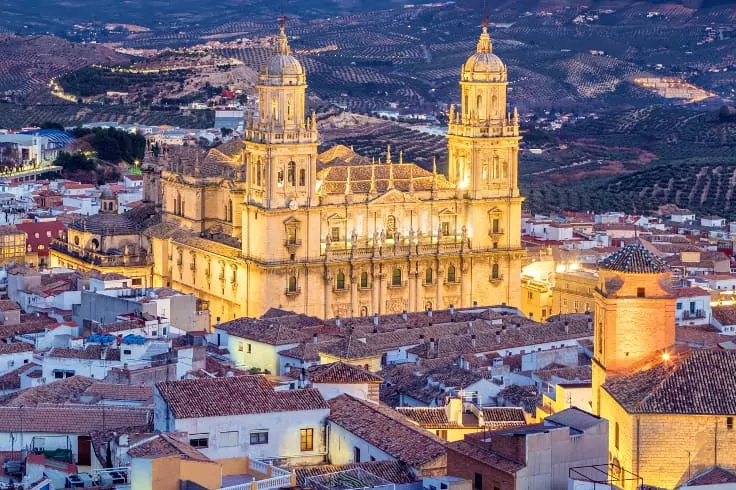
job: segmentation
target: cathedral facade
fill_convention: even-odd
[[[243,316],[258,317],[273,306],[324,318],[356,316],[488,304],[519,305],[521,260],[523,256],[520,225],[522,200],[517,186],[519,133],[517,113],[506,111],[507,66],[492,52],[491,39],[484,26],[475,52],[461,68],[461,107],[451,107],[448,132],[449,176],[404,161],[402,153],[388,149],[385,161],[373,162],[339,146],[318,154],[319,137],[315,115],[306,113],[306,73],[300,62],[292,55],[282,23],[275,52],[258,77],[259,113],[247,116],[245,138],[202,153],[192,148],[170,149],[144,166],[145,193],[161,210],[161,221],[144,232],[151,258],[151,283],[195,294],[210,303],[211,317],[224,321]]]

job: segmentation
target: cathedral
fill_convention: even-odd
[[[292,54],[282,21],[273,56],[260,71],[258,85],[258,113],[247,115],[244,140],[232,141],[206,152],[190,147],[169,148],[157,158],[151,157],[143,167],[146,200],[158,216],[127,225],[143,229],[124,251],[147,257],[148,271],[138,276],[143,285],[165,286],[196,295],[209,303],[212,318],[224,321],[243,316],[258,317],[273,306],[323,318],[344,317],[491,304],[519,305],[522,248],[520,226],[522,201],[517,184],[519,137],[518,112],[507,112],[507,68],[495,53],[485,23],[476,50],[461,68],[461,107],[451,106],[448,133],[448,176],[404,161],[402,152],[389,147],[384,161],[374,162],[340,145],[319,154],[320,139],[315,115],[306,112],[307,77],[303,66]],[[52,252],[56,264],[84,268],[84,261],[63,248],[91,246],[96,257],[108,253],[100,243],[115,243],[118,251],[125,245],[88,231],[111,229],[94,223],[95,219],[116,220],[110,216],[90,217],[70,225],[66,242]]]

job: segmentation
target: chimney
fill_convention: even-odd
[[[496,343],[499,344],[501,343],[501,331],[496,331]]]
[[[340,328],[341,326],[341,320],[339,315],[338,314],[335,318],[335,323],[336,327]]]
[[[406,310],[403,310],[402,315],[402,319],[405,321],[409,320],[408,319],[408,315]]]
[[[318,343],[318,335],[319,334],[315,333],[313,335],[313,343]]]
[[[434,352],[435,348],[435,342],[434,338],[430,338],[429,343],[429,350],[430,352]]]
[[[433,313],[432,310],[431,306],[430,308],[428,308],[427,312],[427,316],[431,318]]]
[[[477,335],[473,334],[471,336],[471,344],[474,349],[476,346],[476,336]]]
[[[374,313],[373,320],[374,327],[379,325],[379,317],[377,313]]]
[[[425,339],[424,334],[420,334],[419,336],[419,340],[420,344],[423,344]]]
[[[564,329],[566,334],[569,334],[569,323],[570,322],[566,321],[564,323]]]

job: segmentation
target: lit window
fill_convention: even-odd
[[[441,232],[442,236],[449,236],[450,234],[450,222],[448,221],[443,221],[441,224]]]
[[[301,451],[313,451],[313,430],[311,427],[306,429],[300,429],[300,447]]]
[[[338,227],[332,227],[331,230],[331,237],[332,241],[339,241],[340,239],[340,228]]]

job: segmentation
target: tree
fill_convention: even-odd
[[[38,126],[42,129],[51,130],[59,130],[63,131],[65,129],[64,126],[58,123],[50,121],[45,121]]]

